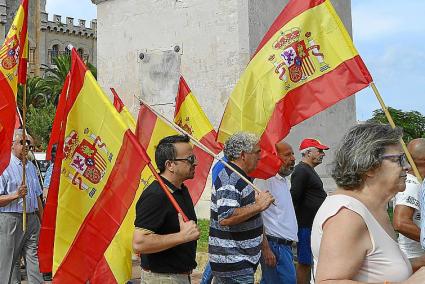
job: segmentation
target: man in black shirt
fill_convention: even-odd
[[[324,150],[329,150],[328,146],[321,144],[317,139],[306,138],[301,143],[299,148],[302,156],[300,163],[296,166],[291,177],[291,193],[298,224],[298,237],[299,241],[297,245],[297,254],[298,258],[297,271],[297,283],[302,284],[310,283],[310,272],[313,261],[311,249],[311,229],[314,218],[319,208],[325,199],[327,195],[323,188],[323,184],[319,176],[314,169],[317,166],[322,163],[322,160],[325,155]]]
[[[196,241],[201,234],[196,224],[197,220],[193,204],[187,188],[183,183],[186,179],[193,179],[197,163],[188,136],[174,135],[162,139],[157,146],[155,153],[155,160],[161,177],[176,201],[190,221],[184,222],[182,216],[177,212],[156,180],[150,184],[142,194],[136,205],[136,211],[135,230],[133,238],[133,248],[135,252],[141,254],[142,283],[190,283],[190,274],[197,264],[195,260],[196,252]]]

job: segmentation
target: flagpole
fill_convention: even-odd
[[[374,83],[375,82],[370,82],[370,86],[374,92],[389,123],[392,128],[396,127],[394,122],[381,96]],[[422,177],[418,170],[416,165],[410,153],[407,148],[406,144],[402,138],[400,138],[400,142],[402,146],[404,152],[412,168],[415,175],[420,182],[422,182]]]
[[[26,144],[26,110],[27,112],[26,105],[26,82],[22,85],[23,87],[23,91],[22,120],[23,136],[22,134],[23,146],[24,154],[22,158],[22,185],[26,185],[26,157],[27,153],[26,149],[30,146]],[[26,208],[26,197],[25,195],[22,197],[23,201],[22,205],[23,211],[22,219],[23,229],[24,233],[26,230],[26,223],[27,219]]]
[[[257,193],[261,192],[260,191],[252,182],[240,173],[232,166],[217,155],[206,146],[199,141],[190,134],[188,133],[179,126],[158,112],[156,111],[140,98],[136,97],[139,101],[140,102],[144,104],[145,106],[159,117],[165,122],[172,127],[181,133],[188,136],[191,140],[197,146],[205,152],[213,157],[217,160],[221,162],[228,168],[237,174],[242,179],[248,184],[252,186]]]

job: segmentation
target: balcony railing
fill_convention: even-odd
[[[47,64],[50,65],[55,65],[55,64],[53,59],[60,55],[69,54],[70,54],[70,51],[66,50],[65,51],[61,51],[50,49],[49,48],[48,53]],[[80,54],[80,55],[85,63],[87,63],[89,60],[89,54]]]

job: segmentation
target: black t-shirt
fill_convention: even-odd
[[[150,230],[156,234],[163,235],[179,232],[180,230],[177,212],[174,208],[158,182],[156,180],[145,189],[136,205],[136,214],[135,227]],[[191,271],[198,265],[195,260],[197,241],[191,241],[160,252],[141,255],[141,266],[146,270],[158,273],[179,273]],[[181,189],[177,188],[163,177],[164,182],[171,190],[173,196],[183,211],[189,219],[197,222],[194,206],[186,186],[182,185]]]
[[[291,194],[299,228],[311,228],[313,223],[314,218],[323,201],[326,199],[327,195],[323,188],[323,184],[319,176],[313,168],[307,164],[301,161],[295,168],[291,176]]]

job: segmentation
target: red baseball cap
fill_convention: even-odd
[[[314,147],[318,149],[324,150],[328,150],[329,148],[328,146],[321,144],[318,140],[310,138],[307,138],[303,140],[300,145],[299,150],[303,150],[307,148]]]

